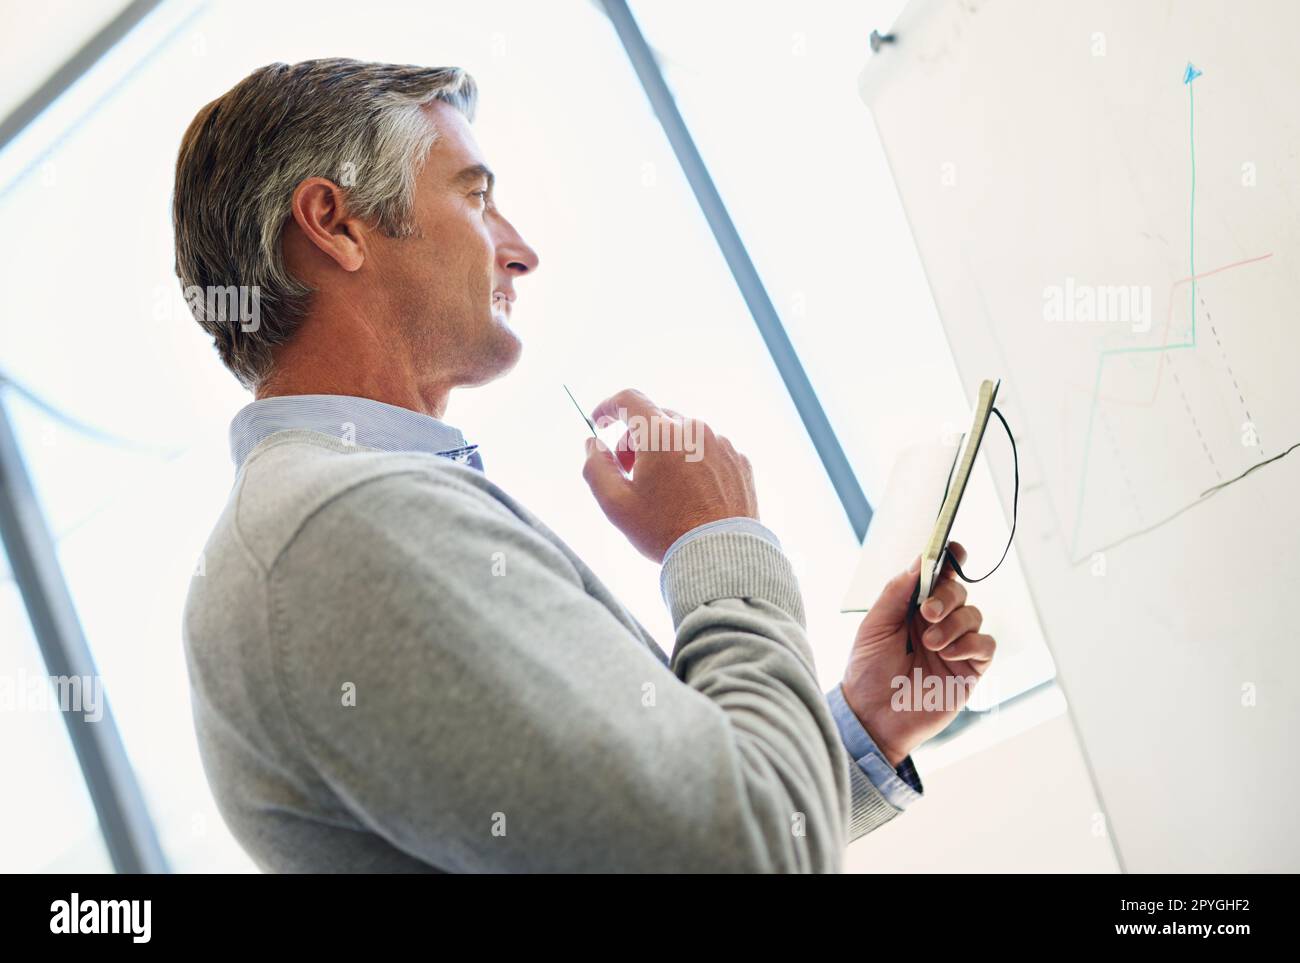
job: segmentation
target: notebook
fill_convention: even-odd
[[[883,585],[920,553],[922,560],[915,605],[929,596],[945,558],[949,537],[987,427],[1001,382],[986,380],[981,384],[970,431],[956,439],[955,444],[937,443],[906,448],[896,460],[885,493],[874,514],[858,564],[841,607],[842,612],[866,612],[878,596]]]

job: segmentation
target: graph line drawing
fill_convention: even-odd
[[[1300,442],[1296,442],[1277,455],[1251,466],[1234,478],[1228,479],[1204,491],[1194,500],[1149,526],[1129,533],[1094,550],[1093,554],[1104,553],[1140,536],[1147,534],[1174,520],[1190,510],[1203,504],[1216,494],[1266,465],[1280,460],[1293,451],[1300,447]],[[1072,564],[1077,567],[1084,564],[1090,560],[1090,556],[1072,559]]]
[[[1198,274],[1195,269],[1195,214],[1196,182],[1194,82],[1203,72],[1188,61],[1182,79],[1188,90],[1189,116],[1189,151],[1191,178],[1189,205],[1189,275],[1171,285],[1168,314],[1160,344],[1106,349],[1098,354],[1080,472],[1074,524],[1068,553],[1074,564],[1080,564],[1087,559],[1078,557],[1078,547],[1095,426],[1099,407],[1102,400],[1101,387],[1104,370],[1108,359],[1125,355],[1158,353],[1157,377],[1151,398],[1147,401],[1108,399],[1123,404],[1151,406],[1159,393],[1167,352],[1194,349],[1198,345],[1196,315],[1198,280],[1230,269],[1266,260],[1272,256],[1271,252],[1229,264]],[[1173,520],[1224,488],[1244,478],[1255,470],[1279,460],[1299,446],[1299,442],[1272,458],[1260,461],[1239,474],[1205,490],[1197,498],[1161,520],[1112,542],[1095,551],[1105,551],[1140,535],[1148,533]],[[1168,343],[1172,320],[1174,294],[1178,285],[1189,283],[1190,333],[1184,341],[1174,344]],[[1214,458],[1205,447],[1212,464]],[[1192,413],[1184,395],[1184,404]]]
[[[1251,466],[1233,478],[1224,481],[1202,492],[1199,499],[1203,499],[1242,479],[1256,470],[1281,459],[1296,449],[1300,447],[1300,442],[1296,442],[1278,454]]]

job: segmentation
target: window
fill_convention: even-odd
[[[6,791],[0,797],[0,871],[7,873],[62,872],[77,873],[112,872],[91,802],[58,708],[58,696],[50,685],[17,588],[6,568],[0,575],[0,716],[0,758],[4,758]]]

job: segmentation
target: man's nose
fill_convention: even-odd
[[[539,264],[539,258],[535,250],[525,242],[521,235],[508,223],[505,227],[505,233],[497,245],[498,262],[502,269],[516,276],[521,276],[536,270]]]

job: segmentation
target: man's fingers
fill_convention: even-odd
[[[932,651],[942,651],[956,640],[969,633],[978,631],[982,624],[982,613],[975,606],[962,606],[954,611],[940,622],[927,628],[923,633],[921,639],[923,646]]]
[[[937,581],[958,579],[953,563],[954,557],[958,565],[964,565],[968,556],[967,551],[961,543],[954,541],[949,541],[947,548],[949,557],[945,557],[944,563]]]
[[[638,416],[649,423],[655,418],[666,418],[666,414],[650,399],[640,391],[633,389],[624,389],[599,403],[592,412],[591,418],[599,427],[603,419],[626,422],[629,416]]]
[[[612,520],[620,515],[622,503],[629,495],[630,482],[624,475],[615,456],[603,442],[595,438],[587,438],[585,442],[586,450],[586,459],[583,469],[583,476],[604,513]]]
[[[931,594],[922,604],[920,610],[923,617],[930,622],[937,622],[964,603],[967,597],[967,591],[964,584],[956,580],[949,579],[940,581]]]
[[[966,661],[972,670],[981,675],[989,668],[996,650],[996,642],[993,636],[970,631],[937,653],[947,662]]]
[[[624,472],[630,474],[633,470],[636,458],[636,452],[630,432],[625,432],[620,438],[616,446],[616,453],[617,459]]]

